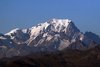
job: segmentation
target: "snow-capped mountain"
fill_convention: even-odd
[[[56,49],[62,49],[69,46],[72,42],[74,42],[79,39],[80,40],[79,36],[83,34],[78,30],[80,29],[77,29],[77,28],[71,20],[65,19],[61,20],[63,19],[53,19],[49,21],[44,23],[39,24],[36,26],[32,26],[34,27],[30,28],[30,37],[27,42],[28,45],[31,46],[36,46],[34,47],[40,46],[44,47],[45,46],[48,50],[51,46],[51,48]]]
[[[100,41],[100,37],[95,35],[96,34],[86,33],[84,34],[81,32],[80,31],[71,20],[67,19],[53,19],[46,22],[42,23],[41,23],[28,29],[21,29],[17,28],[12,30],[9,32],[5,34],[0,34],[0,48],[2,48],[4,50],[9,47],[9,49],[8,50],[12,48],[16,49],[17,53],[21,52],[23,48],[23,50],[29,48],[28,50],[31,51],[29,50],[36,51],[47,51],[62,50],[66,48],[75,49],[81,50],[85,50],[93,47],[97,45],[98,44],[100,44],[100,42],[97,41]]]

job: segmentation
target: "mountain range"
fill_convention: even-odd
[[[37,24],[37,25],[27,29],[21,29],[17,28],[12,30],[9,32],[5,34],[0,33],[0,58],[5,57],[20,56],[27,55],[31,53],[40,52],[50,52],[61,51],[65,49],[66,49],[82,50],[83,51],[88,50],[95,47],[96,45],[97,47],[100,43],[100,37],[94,33],[90,32],[86,32],[84,33],[79,30],[76,26],[72,20],[66,19],[52,19],[48,21],[43,23]]]

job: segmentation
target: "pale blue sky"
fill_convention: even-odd
[[[91,31],[99,35],[100,35],[100,29],[99,31],[100,27],[100,0],[0,0],[0,32],[3,33],[9,32],[11,29],[16,28],[29,28],[41,22],[43,22],[53,18],[67,18],[73,20],[75,24],[82,32],[87,31]]]

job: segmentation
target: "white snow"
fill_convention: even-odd
[[[58,27],[58,25],[62,25],[66,27],[68,26],[68,24],[72,21],[68,19],[52,19],[54,20],[50,23],[53,23],[57,25]]]
[[[81,41],[83,41],[84,37],[84,35],[81,35],[80,38]]]
[[[43,37],[45,37],[49,34],[45,33],[44,32]]]
[[[0,39],[8,39],[2,36],[0,36]]]
[[[18,29],[19,30],[21,29],[18,28],[16,28],[5,34],[6,35],[11,35],[11,33],[16,33]]]
[[[49,24],[46,22],[44,23],[38,24],[38,26],[33,26],[31,29],[31,36],[38,36],[40,32],[44,32],[42,31],[47,28]]]
[[[14,39],[16,37],[12,36],[11,35],[11,39]]]
[[[46,40],[46,41],[50,41],[53,37],[54,36],[48,36]]]
[[[52,25],[53,23],[54,29],[53,30],[57,32],[63,31],[67,31],[65,30],[68,26],[71,21],[72,20],[64,19],[53,19],[51,23]],[[63,28],[64,28],[64,29],[63,29]]]
[[[27,29],[22,29],[23,34],[24,33],[27,33]]]

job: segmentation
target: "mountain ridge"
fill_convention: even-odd
[[[2,33],[0,36],[0,42],[1,54],[3,51],[5,56],[6,52],[6,49],[8,53],[11,52],[13,53],[11,54],[12,56],[15,50],[15,55],[18,55],[22,53],[22,55],[24,54],[23,52],[27,51],[26,52],[26,54],[31,52],[44,51],[53,51],[60,50],[60,51],[67,48],[74,49],[83,50],[87,50],[96,46],[98,45],[96,44],[100,44],[100,43],[96,41],[96,38],[99,42],[100,41],[100,37],[95,34],[91,33],[86,34],[88,33],[83,34],[76,26],[73,22],[74,21],[72,21],[68,19],[54,19],[47,21],[48,22],[41,23],[28,29],[20,29],[18,28],[14,29],[7,33],[3,35]],[[93,38],[94,36],[95,38],[95,39]],[[90,35],[92,36],[89,36]]]

